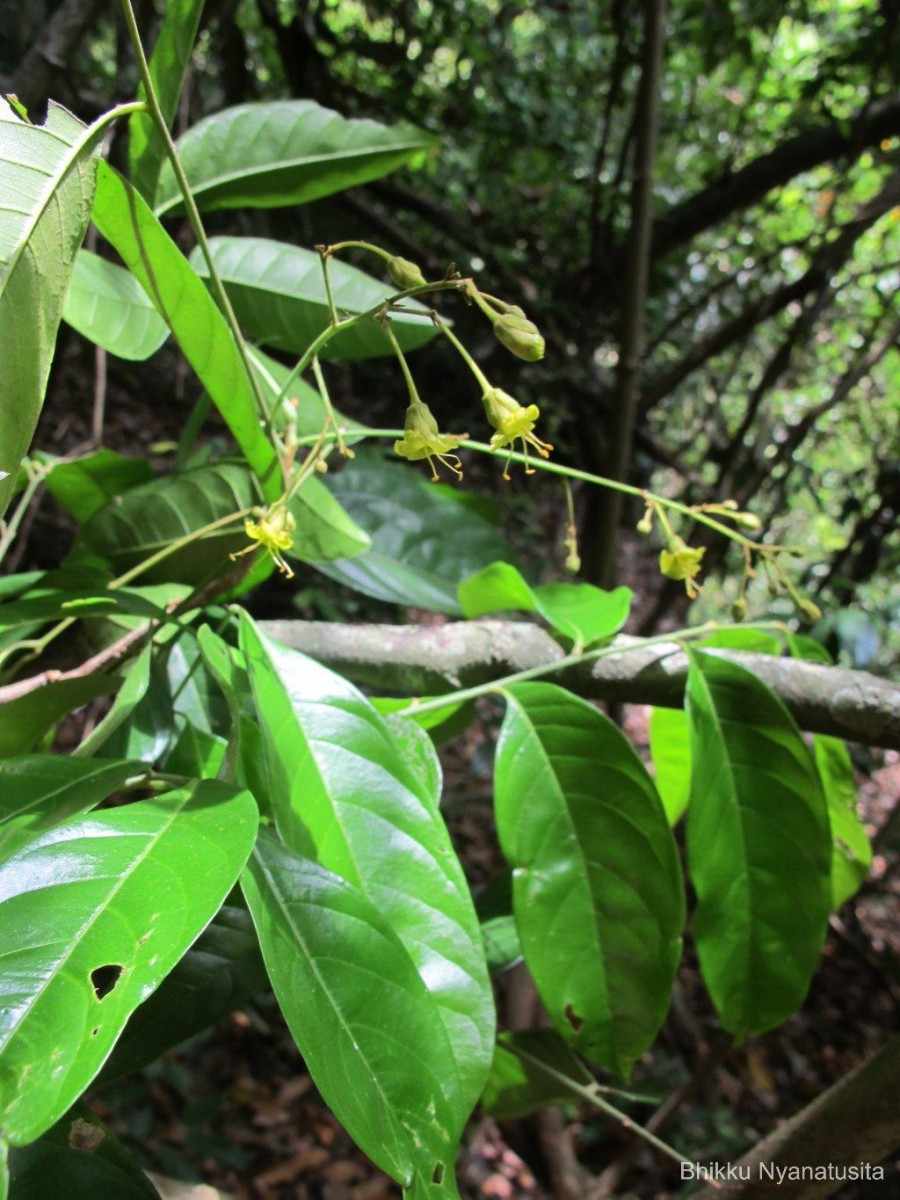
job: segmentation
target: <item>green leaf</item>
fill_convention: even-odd
[[[169,330],[140,284],[129,271],[82,248],[78,253],[62,315],[66,323],[92,342],[122,359],[140,361],[147,359],[158,350],[168,336]]]
[[[438,809],[440,778],[433,746],[426,744],[432,761],[429,771],[414,763],[370,704],[351,684],[304,656],[264,639],[245,615],[240,637],[262,730],[267,795],[272,806],[277,827],[286,844],[361,889],[397,933],[434,998],[453,1049],[443,1068],[471,1112],[490,1064],[494,1011],[479,929],[468,886]],[[425,743],[418,742],[417,754],[426,753]]]
[[[703,976],[725,1028],[741,1037],[770,1030],[789,1017],[803,1001],[824,942],[830,908],[831,840],[826,802],[812,760],[794,722],[784,705],[754,674],[735,663],[693,651],[686,693],[693,768],[687,819],[688,864],[698,901],[692,924]]]
[[[564,1040],[554,1031],[545,1029],[504,1032],[498,1038],[491,1070],[482,1099],[482,1106],[487,1113],[499,1120],[517,1120],[530,1115],[547,1106],[577,1102],[577,1097],[565,1083],[567,1077],[580,1087],[589,1087],[595,1083],[594,1078]]]
[[[652,1042],[666,1014],[681,947],[684,901],[677,851],[660,799],[638,756],[619,730],[594,707],[553,684],[521,683],[504,689],[508,704],[498,743],[495,773],[495,805],[498,833],[505,858],[513,869],[513,905],[523,953],[547,1011],[558,1031],[581,1051],[623,1077]]]
[[[175,476],[157,479],[126,492],[119,503],[108,505],[94,515],[82,529],[77,547],[108,560],[117,573],[127,570],[181,538],[225,516],[252,507],[260,501],[253,476],[241,463],[218,463],[191,469]],[[174,552],[141,576],[142,582],[176,581],[192,585],[228,570],[230,553],[238,552],[249,544],[241,520],[209,533]]]
[[[856,791],[852,762],[845,743],[841,739],[814,734],[813,741],[815,761],[828,807],[832,840],[832,907],[837,910],[856,893],[868,874],[872,863],[872,849],[865,827],[857,814]]]
[[[0,1120],[11,1144],[29,1143],[58,1119],[95,1077],[132,1012],[153,992],[215,913],[234,882],[252,846],[258,816],[251,795],[209,780],[192,787],[73,821],[37,837],[0,865],[0,920],[4,930],[7,989],[0,1021]]]
[[[261,427],[255,396],[229,327],[204,285],[138,192],[105,163],[99,163],[93,219],[102,235],[110,242],[151,299],[222,416],[262,486],[266,501],[276,501],[282,490],[282,476],[275,451]]]
[[[432,995],[426,989],[406,949],[380,909],[360,889],[286,848],[264,830],[242,880],[271,982],[293,1036],[324,1099],[366,1155],[405,1187],[432,1180],[436,1172],[451,1177],[453,1158],[469,1107],[461,1099],[456,1072],[447,1069],[454,1053]]]
[[[149,60],[149,69],[154,91],[167,127],[171,130],[177,112],[178,102],[187,72],[205,0],[168,0],[163,21]],[[133,113],[129,122],[129,175],[134,186],[152,204],[154,200],[161,169],[167,160],[164,140],[150,112]],[[146,100],[145,88],[139,84],[138,99]]]
[[[152,643],[145,646],[136,657],[127,664],[125,677],[109,711],[72,753],[74,758],[88,758],[114,734],[131,715],[149,690],[153,648]]]
[[[41,740],[62,718],[84,706],[92,699],[117,691],[121,678],[114,675],[93,675],[88,677],[52,681],[38,689],[0,706],[0,758],[21,754],[33,749]]]
[[[288,397],[297,401],[294,417],[296,436],[300,438],[320,435],[330,418],[319,391],[299,376],[290,383]],[[248,352],[268,402],[270,409],[274,408],[291,374],[289,368],[257,347],[249,346]],[[345,441],[349,446],[358,443],[361,435],[371,431],[369,427],[346,416],[337,409],[333,409],[334,417],[340,429],[345,432]],[[283,428],[288,406],[282,405],[275,420],[279,428]]]
[[[12,1200],[44,1200],[49,1195],[65,1196],[67,1200],[160,1200],[158,1192],[135,1160],[108,1130],[86,1104],[80,1102],[39,1139],[30,1146],[14,1149],[10,1157]]]
[[[75,258],[90,217],[95,184],[95,159],[106,117],[89,128],[52,100],[44,126],[30,125],[0,96],[0,158],[4,165],[0,196],[0,379],[3,383],[4,402],[0,404],[0,517],[5,511],[15,491],[20,463],[28,450],[42,405],[64,299]]]
[[[277,207],[306,203],[380,177],[404,165],[416,165],[436,143],[432,137],[409,125],[387,127],[370,120],[349,120],[308,100],[243,104],[225,109],[195,124],[175,143],[197,204],[204,210],[238,207]],[[160,176],[156,212],[165,213],[180,205],[181,196],[170,164],[165,163]]]
[[[600,641],[608,640],[621,630],[629,616],[632,594],[630,589],[621,586],[610,593],[587,583],[562,583],[531,587],[515,567],[500,560],[491,564],[460,582],[458,589],[459,604],[465,617],[474,618],[500,611],[519,610],[538,613],[556,630],[573,641],[576,651]]]
[[[242,328],[250,338],[276,349],[302,354],[331,321],[320,256],[314,252],[269,239],[246,237],[211,237],[210,246],[215,264]],[[329,275],[338,315],[358,314],[376,307],[397,291],[391,282],[382,282],[334,258],[329,261]],[[322,360],[343,361],[393,355],[393,349],[378,320],[373,317],[335,335],[319,353]],[[402,349],[410,351],[432,341],[438,331],[424,306],[412,300],[403,301],[403,311],[391,315],[392,328]],[[190,260],[199,277],[207,278],[208,272],[203,256],[195,248]]]
[[[292,547],[284,552],[287,558],[316,564],[352,558],[367,551],[371,544],[371,538],[357,523],[327,487],[314,476],[309,476],[289,504],[289,508],[296,521]]]
[[[133,1013],[101,1073],[100,1082],[139,1070],[158,1059],[162,1054],[224,1019],[269,987],[252,920],[244,908],[225,904],[153,995]]]
[[[373,539],[370,551],[348,562],[342,560],[317,567],[330,578],[376,599],[458,615],[457,583],[491,561],[512,554],[493,525],[430,484],[420,473],[406,465],[386,461],[379,455],[358,453],[352,465],[329,482],[329,487],[348,512]]]
[[[5,857],[11,845],[34,837],[92,809],[143,769],[141,764],[128,761],[96,759],[84,761],[53,754],[40,754],[10,758],[0,761],[0,856]]]
[[[46,477],[46,486],[57,501],[80,525],[85,523],[95,512],[133,488],[150,481],[154,478],[152,469],[145,459],[127,457],[105,448],[73,461],[59,461]]]
[[[654,707],[651,712],[649,724],[650,751],[655,771],[655,783],[671,826],[675,826],[687,808],[690,792],[691,771],[690,734],[686,716],[683,710]]]

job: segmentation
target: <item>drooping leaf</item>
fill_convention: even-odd
[[[102,161],[97,169],[97,187],[93,211],[94,222],[148,294],[228,426],[257,478],[267,501],[276,501],[282,490],[281,472],[272,444],[263,432],[255,396],[229,327],[204,285],[138,192]]]
[[[349,513],[373,540],[370,551],[352,560],[326,563],[317,568],[330,578],[377,599],[458,615],[457,584],[466,576],[499,557],[511,558],[511,553],[496,528],[460,502],[439,491],[408,465],[385,461],[379,454],[358,454],[350,468],[333,477],[328,486]]]
[[[267,988],[268,980],[251,918],[244,908],[226,903],[156,991],[133,1013],[100,1075],[100,1083],[141,1069],[157,1059],[164,1053],[227,1017]]]
[[[433,1192],[452,1191],[453,1159],[469,1106],[461,1099],[458,1076],[448,1068],[454,1054],[432,993],[428,992],[409,954],[384,914],[360,889],[282,845],[273,835],[263,830],[242,881],[271,982],[293,1036],[323,1097],[354,1139],[375,1163],[408,1189],[418,1179],[420,1187],[440,1175],[445,1183]]]
[[[435,145],[434,138],[409,125],[387,127],[370,120],[349,120],[307,99],[244,104],[227,108],[197,123],[176,141],[177,147],[195,199],[202,209],[241,207],[275,207],[306,203],[380,177],[404,165],[414,165]],[[179,205],[180,195],[172,168],[166,163],[161,173],[157,195],[157,213],[170,211]]]
[[[688,806],[691,776],[690,733],[684,710],[655,707],[651,712],[649,726],[650,751],[654,767],[654,775],[656,787],[664,806],[670,825],[675,826]]]
[[[209,240],[215,264],[242,328],[254,340],[276,349],[302,354],[313,340],[329,326],[331,320],[320,257],[316,252],[269,239],[248,237],[216,237]],[[340,316],[362,313],[378,307],[396,288],[338,260],[329,261],[329,273],[335,304]],[[343,361],[391,355],[394,351],[378,320],[374,316],[335,335],[320,351],[321,359]],[[392,328],[403,350],[412,350],[432,340],[438,332],[425,307],[408,299],[402,303],[404,311],[391,315]],[[204,259],[195,249],[190,260],[198,275],[205,278],[208,273]]]
[[[0,921],[4,930],[7,988],[0,1020],[0,1119],[11,1144],[27,1144],[52,1125],[94,1078],[134,1009],[151,994],[219,908],[251,849],[258,819],[250,794],[205,780],[192,787],[66,823],[35,838],[0,865]]]
[[[168,336],[169,330],[142,287],[129,271],[82,248],[77,256],[62,315],[66,323],[92,342],[122,359],[140,361],[147,359],[158,350]]]
[[[478,923],[467,884],[438,809],[440,778],[432,743],[417,743],[417,754],[431,753],[430,771],[411,763],[384,721],[352,685],[306,657],[262,638],[248,618],[242,624],[241,641],[261,727],[267,793],[279,832],[288,846],[346,879],[365,894],[399,936],[436,1003],[453,1049],[443,1068],[470,1112],[477,1099],[490,1061],[494,1014]]]
[[[205,0],[168,0],[164,12],[164,17],[149,60],[149,69],[154,91],[167,127],[171,130],[177,112],[178,102],[187,72]],[[162,166],[167,161],[164,140],[150,112],[133,113],[129,122],[129,174],[133,185],[153,205]],[[138,99],[147,99],[142,84],[138,87]]]
[[[837,738],[815,735],[813,739],[815,761],[828,807],[832,840],[832,907],[837,910],[857,891],[867,876],[872,863],[872,848],[865,828],[857,812],[856,789],[852,763],[845,743]]]
[[[0,372],[5,400],[0,405],[0,517],[14,494],[21,460],[28,450],[42,405],[64,300],[75,257],[90,218],[95,185],[96,156],[105,119],[88,128],[58,104],[50,102],[46,123],[40,127],[23,120],[9,103],[0,96],[0,158],[4,165],[0,194]]]
[[[160,1200],[159,1193],[136,1161],[85,1103],[78,1103],[55,1125],[32,1145],[14,1149],[10,1156],[11,1200],[44,1200],[48,1195],[65,1196],[67,1200]]]
[[[505,1032],[499,1035],[490,1072],[482,1099],[482,1105],[485,1111],[499,1120],[517,1120],[529,1115],[548,1105],[572,1103],[575,1097],[572,1089],[566,1086],[565,1079],[571,1079],[576,1085],[589,1086],[594,1083],[593,1077],[569,1046],[555,1031],[545,1029]]]
[[[59,755],[41,754],[16,757],[0,760],[0,859],[8,854],[10,846],[24,838],[29,839],[95,807],[130,778],[141,772],[141,765],[131,761],[96,759],[85,761]]]
[[[632,596],[631,589],[621,587],[610,592],[585,583],[566,583],[530,586],[518,570],[509,563],[500,561],[491,564],[460,582],[458,589],[459,604],[465,617],[473,618],[501,611],[518,610],[539,613],[555,630],[573,641],[576,651],[612,637],[622,629],[628,617]]]
[[[676,848],[660,799],[638,756],[619,730],[594,707],[553,684],[521,683],[506,688],[507,708],[497,748],[495,800],[498,833],[505,858],[513,869],[513,905],[524,956],[546,1008],[558,1031],[585,1054],[623,1076],[651,1043],[666,1014],[679,957],[684,916],[683,890]]]
[[[691,730],[692,781],[687,820],[688,867],[699,899],[692,924],[703,976],[725,1028],[741,1037],[762,1032],[781,1023],[796,1010],[805,996],[824,943],[831,900],[831,842],[827,806],[813,763],[794,721],[780,700],[751,672],[735,663],[696,651],[691,656],[685,705]]]

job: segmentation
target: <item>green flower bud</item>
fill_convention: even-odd
[[[637,524],[636,531],[642,535],[648,535],[652,532],[653,526],[653,522],[652,513],[648,510]]]
[[[537,326],[527,318],[521,308],[513,306],[511,310],[497,319],[493,326],[495,335],[504,347],[517,357],[525,361],[537,361],[543,358],[545,349],[545,342]]]
[[[762,521],[756,514],[749,512],[741,512],[735,514],[733,519],[738,526],[753,531],[758,531],[762,529]]]
[[[388,272],[392,280],[400,290],[404,290],[425,285],[427,281],[418,265],[400,256],[393,256],[388,260],[387,265]]]
[[[739,597],[733,602],[731,610],[732,619],[737,622],[743,621],[746,616],[747,610],[747,602],[743,597]]]

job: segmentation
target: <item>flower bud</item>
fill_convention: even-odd
[[[653,522],[652,513],[648,510],[637,524],[636,531],[642,535],[648,535],[652,532]]]
[[[733,519],[738,526],[753,531],[758,531],[762,529],[762,521],[756,514],[749,512],[740,512],[735,514]]]
[[[738,597],[732,604],[731,612],[732,618],[735,622],[742,622],[746,616],[747,610],[747,601],[742,597]]]
[[[400,256],[393,256],[388,260],[387,265],[388,272],[392,280],[400,290],[404,290],[425,285],[426,281],[418,265]]]
[[[497,319],[493,327],[495,335],[504,347],[517,357],[525,361],[537,361],[543,358],[545,349],[545,342],[537,326],[527,318],[521,308],[513,306],[511,310]]]
[[[820,619],[822,615],[821,609],[812,601],[808,599],[801,599],[798,603],[799,610],[808,621],[814,622]]]

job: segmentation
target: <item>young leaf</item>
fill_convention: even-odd
[[[302,655],[264,639],[246,616],[240,634],[262,733],[267,790],[277,827],[286,844],[361,889],[399,936],[436,1003],[453,1049],[444,1068],[470,1111],[478,1098],[491,1057],[494,1012],[478,924],[467,884],[438,809],[440,778],[432,746],[432,770],[414,768],[384,721],[351,684]]]
[[[370,120],[349,120],[307,99],[245,104],[225,109],[197,123],[177,140],[179,155],[197,203],[204,210],[238,207],[275,207],[305,203],[374,180],[404,165],[415,165],[436,144],[433,138],[409,125],[386,127]],[[161,214],[177,208],[182,200],[170,164],[163,165],[157,195],[157,212]]]
[[[0,372],[5,400],[0,405],[0,517],[14,494],[21,460],[28,450],[42,405],[64,299],[75,258],[90,217],[96,170],[95,158],[106,119],[89,128],[60,106],[51,101],[45,125],[37,126],[24,121],[7,101],[0,96],[0,158],[4,165],[0,195]]]
[[[192,787],[70,822],[34,838],[0,865],[0,919],[4,932],[7,990],[0,1019],[0,1121],[12,1145],[30,1143],[59,1118],[95,1077],[133,1010],[151,994],[219,908],[251,851],[257,822],[256,809],[250,794],[205,780]]]
[[[815,735],[813,739],[815,761],[828,807],[833,844],[832,855],[832,906],[836,910],[855,894],[867,876],[872,863],[872,848],[865,828],[857,813],[856,792],[852,763],[845,743],[837,738]]]
[[[386,461],[379,455],[358,453],[351,469],[330,480],[328,487],[371,538],[371,550],[350,561],[341,560],[317,566],[330,578],[377,599],[457,615],[460,611],[456,593],[459,580],[498,557],[510,557],[511,552],[494,526],[458,500],[439,490],[407,465]]]
[[[386,1172],[408,1189],[417,1177],[424,1184],[439,1174],[452,1177],[452,1164],[461,1131],[471,1106],[460,1096],[458,1075],[448,1068],[454,1053],[432,993],[428,992],[407,951],[383,913],[361,890],[282,845],[271,833],[263,830],[242,882],[272,984],[290,1029],[325,1100],[360,1147]]]
[[[147,359],[158,350],[168,336],[169,330],[140,284],[129,271],[82,248],[78,253],[62,315],[66,323],[89,340],[122,359],[140,361]]]
[[[241,326],[251,338],[276,349],[302,354],[313,340],[330,325],[331,317],[319,253],[268,239],[248,237],[216,237],[209,240],[214,260]],[[392,284],[377,279],[334,258],[329,263],[329,274],[335,304],[340,315],[357,314],[378,306],[396,290]],[[394,351],[379,322],[373,317],[335,335],[319,352],[323,360],[343,361],[391,355]],[[403,350],[413,350],[432,340],[438,332],[426,309],[415,301],[405,300],[402,311],[391,315],[391,326]],[[208,271],[203,258],[196,249],[189,260],[200,277],[207,278]]]
[[[689,801],[691,774],[690,735],[686,716],[683,710],[654,707],[651,712],[649,724],[650,751],[655,771],[655,783],[665,809],[670,825],[675,826],[684,812]]]
[[[187,72],[205,0],[168,0],[163,21],[149,60],[149,70],[155,93],[167,127],[172,129],[182,88]],[[132,113],[129,123],[129,174],[133,184],[149,203],[153,204],[161,169],[167,160],[164,141],[153,117],[149,112]],[[138,99],[147,99],[142,83],[138,89]]]
[[[147,292],[223,417],[260,483],[266,500],[275,501],[282,492],[282,475],[274,449],[262,429],[254,394],[229,327],[203,284],[138,192],[105,163],[99,163],[93,213],[94,222]]]
[[[612,637],[622,629],[628,617],[632,596],[631,589],[621,587],[609,592],[585,583],[562,583],[531,587],[514,566],[501,561],[491,564],[460,582],[458,589],[459,602],[464,616],[474,618],[500,611],[519,610],[539,613],[556,631],[571,639],[578,650]]]
[[[687,820],[688,867],[699,899],[692,924],[703,976],[725,1028],[741,1037],[772,1029],[790,1016],[803,1001],[824,942],[830,908],[831,842],[827,806],[814,766],[793,719],[779,699],[751,672],[731,662],[695,651],[692,655],[686,695],[693,768]]]
[[[553,684],[523,683],[506,688],[507,707],[498,744],[495,772],[495,807],[501,848],[513,871],[513,905],[523,952],[541,997],[558,1031],[581,1051],[623,1077],[651,1043],[667,1012],[673,978],[680,954],[685,902],[677,853],[660,799],[638,756],[618,729],[594,707]]]

